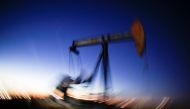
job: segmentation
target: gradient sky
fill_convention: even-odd
[[[11,1],[1,1],[0,10],[0,83],[12,90],[20,84],[20,88],[25,82],[25,87],[29,90],[34,90],[40,88],[44,90],[48,90],[48,88],[55,86],[63,74],[69,74],[75,77],[78,73],[75,64],[75,72],[69,72],[69,52],[68,47],[72,44],[72,40],[86,38],[109,33],[122,32],[128,31],[133,20],[139,18],[143,23],[147,41],[147,57],[140,58],[137,54],[133,42],[125,42],[109,44],[110,64],[113,88],[115,91],[121,91],[129,95],[147,95],[151,94],[156,95],[187,95],[189,91],[189,70],[190,54],[188,29],[189,25],[188,9],[185,3],[175,2],[151,2],[147,3],[143,2],[105,1],[60,1],[57,0],[53,1]],[[93,46],[80,48],[82,63],[82,67],[87,74],[92,71],[96,61],[96,58],[100,50],[100,46]],[[148,67],[144,70],[145,63],[148,63]],[[19,84],[12,85],[12,81]]]

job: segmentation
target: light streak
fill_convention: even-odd
[[[161,102],[156,108],[157,109],[163,109],[166,105],[170,99],[169,97],[164,97]]]

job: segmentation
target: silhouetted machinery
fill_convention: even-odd
[[[82,40],[74,40],[71,46],[70,47],[70,51],[77,55],[79,55],[79,52],[77,48],[82,47],[84,47],[94,45],[98,45],[98,44],[102,46],[102,49],[98,57],[97,62],[95,66],[95,68],[92,74],[86,80],[82,81],[81,80],[79,76],[76,80],[67,79],[66,81],[63,81],[63,85],[64,83],[66,84],[63,89],[66,94],[66,89],[70,83],[76,84],[80,84],[81,83],[86,82],[90,83],[93,79],[95,76],[97,72],[97,69],[101,66],[99,65],[104,65],[103,66],[104,84],[105,94],[109,88],[108,83],[109,82],[108,79],[110,78],[109,71],[109,59],[108,57],[109,53],[108,51],[109,43],[122,41],[126,40],[127,41],[134,41],[135,45],[137,49],[137,53],[141,56],[143,55],[145,46],[145,36],[143,27],[140,21],[139,20],[135,20],[132,24],[131,29],[129,32],[114,34],[109,34],[101,36],[96,37],[94,38],[90,38]],[[102,61],[102,64],[101,63]]]

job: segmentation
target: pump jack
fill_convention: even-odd
[[[112,100],[114,101],[114,98],[108,99],[107,100],[109,101],[104,101],[106,100],[105,98],[107,95],[108,87],[109,65],[109,60],[108,55],[109,57],[108,47],[109,43],[123,41],[134,41],[137,51],[140,57],[141,56],[144,54],[145,50],[145,44],[146,46],[145,40],[145,36],[143,27],[139,20],[135,20],[132,24],[130,32],[121,33],[117,34],[111,34],[100,36],[94,38],[90,38],[82,40],[74,40],[72,44],[69,49],[70,49],[70,51],[78,55],[79,55],[79,52],[77,48],[87,46],[96,45],[100,45],[102,46],[102,50],[99,55],[94,71],[88,78],[82,81],[81,82],[80,76],[76,78],[78,79],[73,80],[69,78],[69,77],[63,81],[62,81],[64,85],[62,87],[64,94],[67,94],[67,91],[66,91],[69,86],[69,84],[79,84],[85,82],[86,82],[90,83],[95,76],[96,76],[97,70],[100,65],[101,61],[103,66],[104,84],[104,96],[102,104],[101,104],[97,102],[93,102],[90,100],[76,99],[68,96],[68,99],[66,95],[66,100],[65,98],[63,99],[67,102],[66,103],[71,103],[73,107],[80,107],[86,109],[88,109],[94,107],[102,109],[108,109],[106,108],[112,109],[116,109],[114,108],[118,106],[110,107],[111,106],[117,103],[122,104],[121,108],[132,108],[137,105],[131,106],[128,104],[130,104],[134,103],[135,99],[127,100],[126,104],[124,99],[124,101],[117,101],[117,98],[116,100],[117,102],[112,102]],[[161,103],[159,99],[158,103],[160,103],[156,106],[152,105],[151,102],[153,101],[150,101],[151,107],[158,108],[167,108],[168,106],[171,102],[170,97],[164,97],[161,101]],[[144,100],[139,99],[139,100],[137,106],[139,108],[142,106],[143,109],[144,105]],[[138,105],[138,104],[142,104],[140,103],[143,102],[143,105],[142,105]],[[158,101],[154,101],[153,105],[154,104]],[[62,88],[58,87],[56,88],[60,89]],[[109,103],[108,105],[105,103]],[[145,107],[147,108],[146,104]],[[65,103],[65,102],[63,103],[64,105]],[[110,101],[111,103],[108,102]],[[76,100],[76,104],[75,102]]]
[[[99,55],[98,60],[95,67],[94,72],[85,82],[91,82],[95,75],[96,75],[97,69],[102,61],[103,68],[104,82],[104,87],[105,93],[106,93],[109,87],[108,86],[109,67],[109,55],[108,48],[109,43],[122,41],[124,40],[128,41],[129,40],[133,40],[135,43],[139,56],[142,56],[144,51],[145,43],[145,39],[144,30],[142,25],[140,21],[139,20],[135,20],[132,24],[130,32],[121,33],[117,34],[111,34],[100,36],[94,38],[90,38],[82,40],[74,40],[71,46],[70,47],[70,51],[76,54],[77,55],[79,55],[79,50],[78,52],[77,48],[82,47],[94,45],[100,45],[102,46],[102,50]]]

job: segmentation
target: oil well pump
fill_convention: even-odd
[[[101,45],[102,49],[98,57],[97,62],[95,66],[95,68],[92,74],[89,78],[84,81],[87,82],[91,82],[92,80],[95,76],[97,72],[97,70],[101,63],[102,62],[103,67],[104,85],[104,90],[105,92],[109,89],[108,84],[108,77],[110,77],[109,70],[109,53],[108,48],[110,43],[115,42],[124,41],[134,41],[135,45],[137,49],[137,54],[138,52],[139,56],[142,56],[144,51],[145,45],[145,35],[143,27],[140,21],[139,20],[135,20],[132,24],[131,29],[129,32],[113,34],[110,34],[99,36],[92,38],[85,39],[81,40],[74,40],[71,46],[70,47],[70,51],[78,55],[79,55],[78,47],[85,47],[93,45]]]
[[[117,42],[126,41],[130,41],[134,42],[134,44],[137,50],[138,55],[141,57],[145,54],[146,43],[144,30],[143,26],[139,20],[136,20],[132,23],[131,30],[128,32],[114,34],[110,34],[79,40],[74,40],[69,48],[70,52],[76,54],[77,56],[80,54],[79,49],[81,47],[87,47],[93,45],[98,45],[102,48],[100,52],[94,69],[90,76],[85,79],[82,80],[81,74],[75,79],[74,80],[69,77],[65,77],[61,83],[57,88],[64,92],[64,101],[74,107],[79,107],[84,109],[88,109],[93,107],[97,109],[116,109],[115,107],[130,109],[134,107],[134,108],[138,108],[142,107],[144,109],[143,107],[148,108],[149,108],[150,105],[150,109],[154,108],[159,109],[163,108],[167,108],[171,101],[170,97],[166,97],[162,98],[161,102],[159,98],[153,99],[137,99],[136,98],[121,99],[113,98],[111,94],[110,97],[108,91],[109,87],[108,85],[110,76],[109,67],[109,53],[108,48],[110,43]],[[91,99],[92,97],[89,97],[90,99],[82,98],[82,100],[80,96],[78,98],[74,96],[67,96],[67,89],[70,88],[70,84],[77,84],[88,83],[88,85],[91,85],[92,80],[96,77],[97,71],[101,64],[103,68],[104,84],[104,91],[103,96],[94,96],[95,99]],[[65,105],[65,102],[63,103],[59,101],[58,103]],[[77,94],[82,93],[79,90],[79,93],[77,91]],[[155,102],[152,104],[152,100]],[[147,103],[149,104],[145,104],[145,102]],[[96,102],[99,101],[101,102]]]
[[[73,80],[69,77],[65,78],[58,86],[57,89],[62,90],[60,91],[64,92],[64,100],[67,95],[67,89],[69,86],[69,84],[79,84],[87,82],[90,84],[93,79],[95,78],[98,71],[98,69],[102,64],[103,68],[103,74],[102,72],[104,79],[104,95],[106,95],[109,88],[108,83],[110,82],[107,80],[111,79],[111,76],[109,70],[109,53],[108,48],[110,43],[116,42],[127,41],[133,41],[135,44],[137,51],[138,55],[141,57],[143,54],[145,50],[146,41],[145,40],[145,35],[143,26],[139,20],[135,20],[132,24],[131,29],[129,32],[119,33],[113,34],[109,34],[86,39],[80,40],[74,40],[69,48],[71,54],[73,52],[74,54],[79,55],[80,53],[78,49],[78,48],[83,47],[85,47],[93,45],[101,45],[101,52],[100,52],[94,69],[92,73],[89,77],[82,81],[80,75],[74,80]]]

